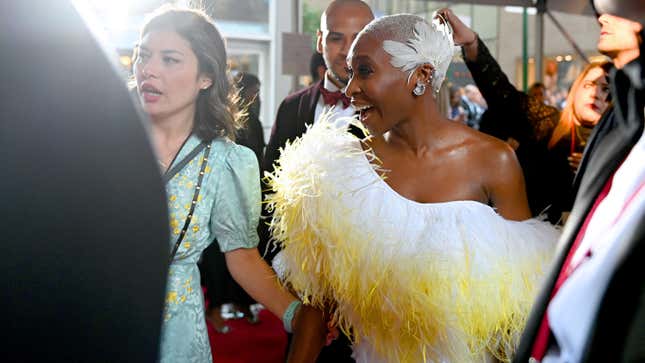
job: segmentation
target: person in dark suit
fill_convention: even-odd
[[[306,131],[307,125],[312,125],[322,113],[334,106],[338,117],[355,115],[355,111],[347,98],[341,91],[347,84],[349,77],[346,70],[346,58],[350,47],[355,37],[374,17],[372,11],[366,3],[360,0],[333,0],[321,16],[320,28],[317,33],[317,51],[323,55],[327,69],[324,78],[309,87],[290,95],[280,104],[265,153],[263,165],[264,172],[273,172],[281,150],[286,143],[300,136]],[[322,351],[318,359],[319,362],[352,362],[351,351],[347,337],[342,336]],[[264,220],[260,222],[260,251],[265,254],[265,259],[272,260],[277,251],[269,246],[270,234]],[[264,218],[270,218],[267,210]]]
[[[353,116],[355,112],[349,103],[349,99],[339,91],[346,86],[348,79],[345,61],[348,51],[353,40],[360,30],[375,17],[367,4],[360,0],[336,0],[331,2],[321,17],[320,28],[317,33],[317,51],[323,55],[327,69],[323,80],[318,81],[311,86],[288,96],[279,106],[276,118],[266,150],[263,165],[265,171],[273,171],[275,161],[279,158],[280,150],[287,142],[303,134],[306,130],[306,125],[311,125],[325,111],[334,105],[340,116]]]
[[[307,125],[312,125],[322,113],[334,106],[338,116],[353,116],[355,112],[348,99],[341,91],[348,81],[348,76],[345,66],[345,60],[351,43],[360,30],[374,18],[372,12],[367,4],[360,0],[334,0],[327,8],[321,17],[320,28],[317,33],[317,52],[322,53],[327,69],[324,78],[310,86],[286,97],[279,106],[276,119],[273,125],[270,138],[265,150],[262,166],[265,172],[273,172],[276,162],[280,155],[280,149],[284,147],[286,143],[300,136],[306,131]],[[268,246],[270,236],[266,224],[260,222],[261,250],[269,263],[278,252]],[[265,219],[269,218],[270,214],[265,212]],[[266,186],[262,190],[266,192]]]
[[[643,110],[645,105],[645,58],[643,42],[643,20],[645,5],[641,2],[622,1],[633,10],[628,15],[637,21],[605,13],[598,6],[601,29],[598,50],[611,57],[615,66],[610,75],[614,108],[606,112],[588,143],[574,185],[578,191],[573,209],[562,234],[556,257],[535,303],[520,342],[514,362],[645,362],[645,271],[642,267],[645,243],[645,147]],[[615,4],[621,1],[597,1],[598,5]],[[624,9],[619,6],[603,8]]]
[[[3,361],[36,362],[157,362],[159,355],[159,343],[168,259],[168,214],[160,171],[144,125],[145,119],[139,106],[131,97],[116,64],[116,53],[109,50],[94,37],[72,2],[59,0],[3,2],[0,13],[0,80],[0,152],[3,168],[0,180],[0,226],[3,231],[0,268],[4,288],[0,294],[0,323],[4,330],[0,353]],[[115,54],[112,62],[106,54]]]
[[[266,147],[262,165],[264,172],[273,172],[281,150],[287,143],[302,135],[306,130],[308,125],[312,125],[321,114],[335,107],[336,117],[353,116],[355,111],[348,98],[341,91],[349,79],[346,69],[345,60],[351,44],[360,30],[374,18],[372,11],[362,0],[336,0],[331,2],[321,17],[320,28],[317,33],[317,52],[322,53],[327,69],[324,78],[308,87],[288,96],[283,100],[278,109],[276,119],[273,125],[269,141]],[[264,255],[265,259],[270,262],[278,251],[269,244],[271,237],[266,224],[261,221],[259,230],[261,239],[260,250]],[[265,211],[263,220],[270,219],[270,213]],[[263,184],[263,191],[267,192],[267,186]]]

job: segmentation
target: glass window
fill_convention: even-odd
[[[233,74],[237,74],[239,72],[243,72],[252,74],[258,76],[260,75],[260,54],[233,54],[228,54],[228,59],[227,61],[230,69]]]
[[[222,32],[227,35],[233,34],[250,36],[255,35],[264,35],[269,34],[269,11],[272,0],[219,0],[215,1],[204,1],[204,8],[208,14],[212,16]]]

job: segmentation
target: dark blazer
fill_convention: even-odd
[[[578,191],[573,209],[563,231],[554,261],[533,307],[519,345],[514,362],[528,362],[541,322],[547,309],[556,280],[575,239],[594,202],[605,184],[626,157],[643,132],[643,110],[644,104],[642,76],[640,83],[636,88],[627,73],[640,73],[640,65],[635,61],[626,66],[622,71],[613,70],[611,76],[615,107],[605,114],[590,139],[574,184]],[[639,216],[644,222],[620,236],[615,248],[621,248],[623,258],[614,268],[596,316],[595,323],[590,330],[584,353],[583,362],[633,362],[645,360],[645,348],[642,343],[645,339],[645,298],[644,293],[645,271],[642,267],[645,256],[643,257],[645,216]]]
[[[272,128],[270,139],[265,151],[264,161],[262,162],[263,170],[271,172],[275,169],[273,165],[280,155],[280,148],[284,147],[286,143],[302,135],[306,130],[307,125],[312,125],[314,121],[315,111],[320,95],[319,87],[323,81],[321,80],[312,85],[286,97],[279,106],[275,122]]]

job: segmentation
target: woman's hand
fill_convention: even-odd
[[[437,11],[437,14],[442,16],[448,23],[452,27],[453,33],[453,40],[456,45],[465,46],[471,45],[476,42],[477,38],[477,34],[471,29],[467,26],[455,15],[451,9],[447,8],[444,8]]]
[[[326,341],[325,345],[328,346],[335,340],[339,337],[340,333],[340,332],[337,326],[330,321],[328,321],[327,324],[327,330]]]
[[[578,169],[580,165],[582,157],[582,153],[577,152],[571,153],[568,159],[569,165],[574,173],[577,172]]]

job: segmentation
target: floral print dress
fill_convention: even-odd
[[[205,321],[204,302],[197,263],[203,251],[213,240],[217,240],[221,251],[226,252],[241,248],[255,248],[259,242],[256,230],[259,219],[261,198],[257,160],[253,152],[226,139],[220,138],[212,141],[201,190],[189,228],[169,268],[161,337],[160,362],[165,363],[184,362],[211,362],[212,358]],[[203,150],[166,184],[170,225],[169,250],[173,247],[189,212],[201,166],[205,159]],[[183,160],[201,141],[192,134],[178,154],[176,162]]]

